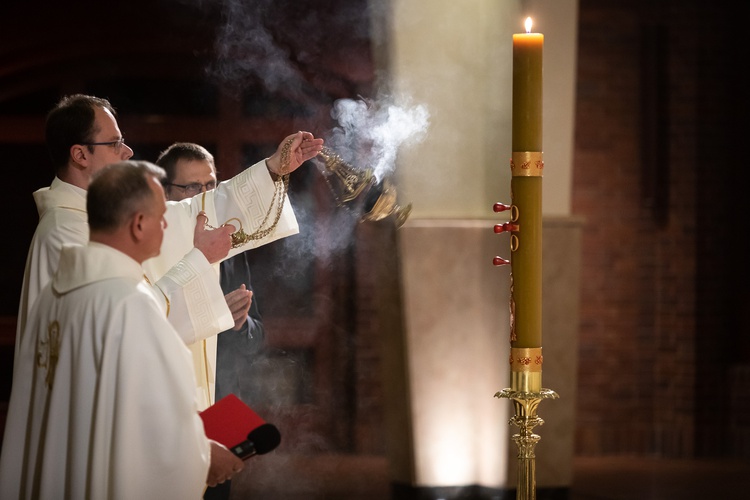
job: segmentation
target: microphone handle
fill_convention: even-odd
[[[235,455],[244,460],[256,454],[256,450],[253,442],[249,440],[246,440],[241,443],[234,446],[230,449]]]

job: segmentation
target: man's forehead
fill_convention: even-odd
[[[95,113],[98,119],[105,119],[113,121],[115,121],[115,117],[114,116],[110,110],[104,107],[100,106],[95,106],[94,109],[95,109]]]
[[[117,123],[115,118],[111,112],[108,109],[96,106],[95,111],[95,121],[98,129],[106,132],[110,132],[117,133]]]
[[[186,175],[208,175],[215,174],[215,170],[212,164],[208,160],[188,158],[178,159],[175,165],[175,176]]]

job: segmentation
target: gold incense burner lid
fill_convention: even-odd
[[[391,179],[385,178],[379,183],[371,169],[359,169],[344,160],[330,148],[324,147],[317,157],[323,159],[323,175],[338,205],[351,209],[364,212],[360,217],[360,221],[378,221],[394,215],[397,228],[401,227],[406,221],[411,211],[411,204],[402,207],[397,204],[397,195],[396,188]]]

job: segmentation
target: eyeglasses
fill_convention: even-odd
[[[207,191],[213,190],[216,186],[216,181],[210,181],[204,184],[196,183],[192,183],[185,185],[176,184],[172,183],[166,183],[166,185],[176,187],[182,189],[187,195],[191,197],[203,191],[203,187]]]
[[[94,146],[100,145],[104,145],[113,146],[115,153],[119,154],[125,142],[124,136],[119,139],[114,141],[101,142],[81,143],[81,145]]]

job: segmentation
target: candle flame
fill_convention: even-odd
[[[527,17],[525,21],[525,25],[526,33],[530,33],[531,31],[532,23],[532,19],[531,17]]]

